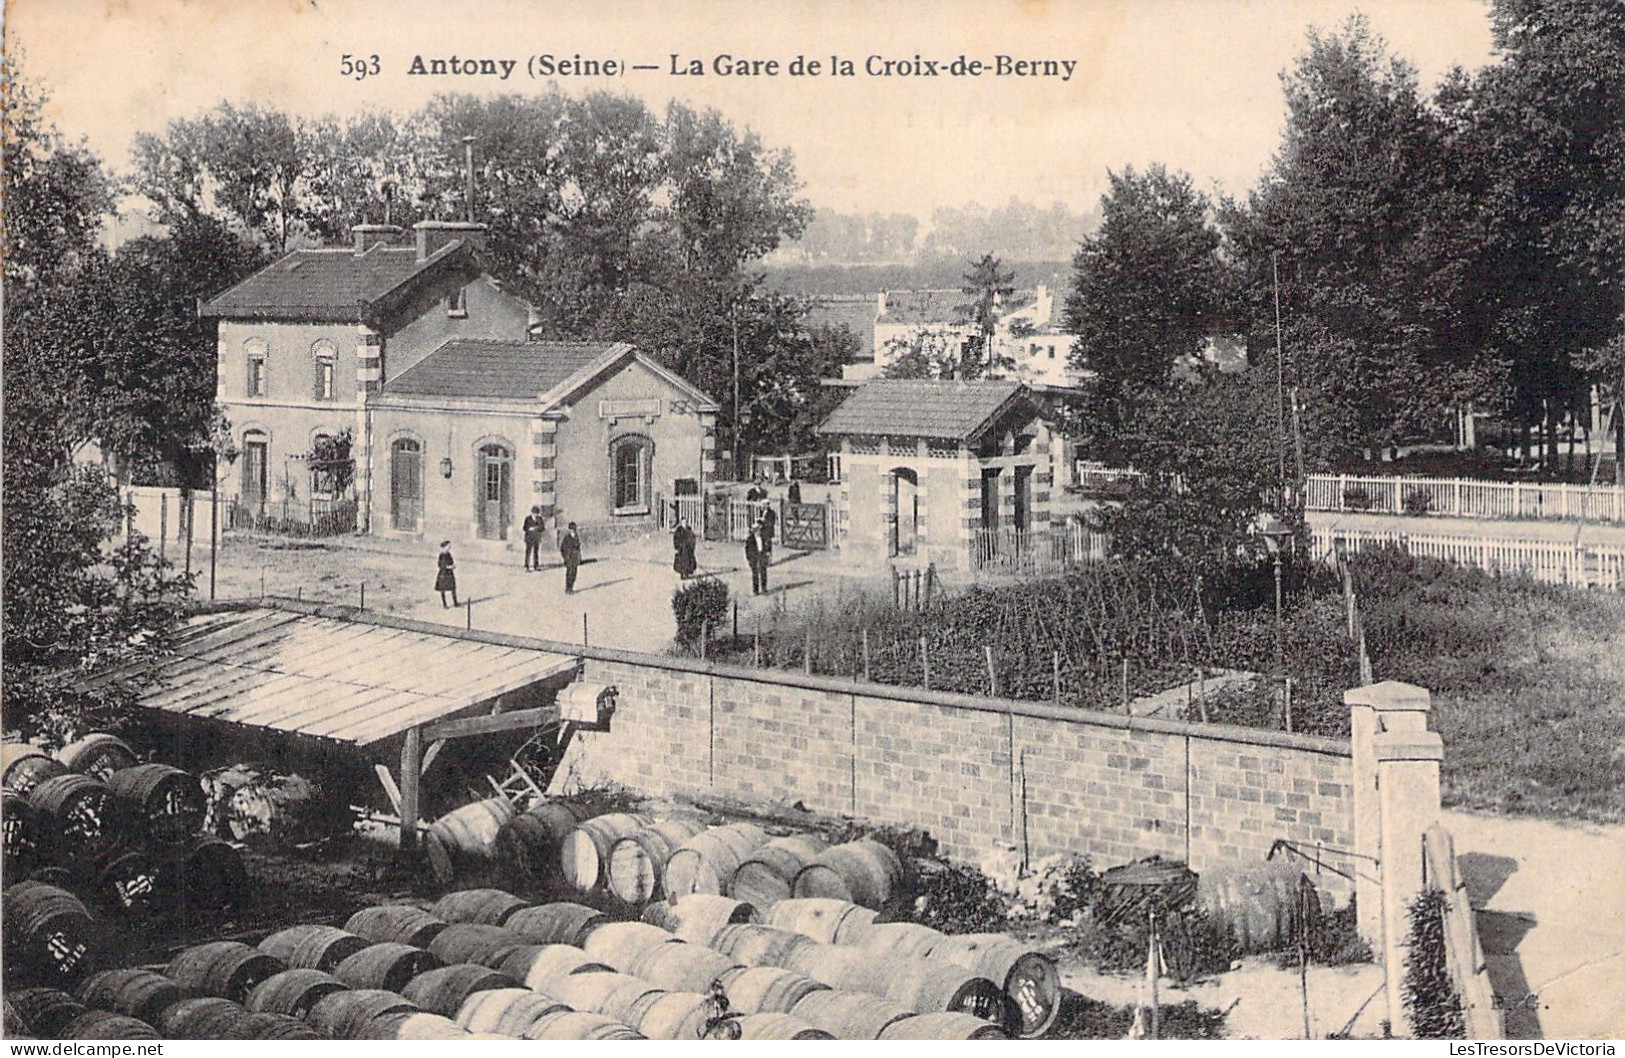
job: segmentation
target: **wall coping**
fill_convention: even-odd
[[[269,596],[262,599],[223,600],[196,605],[190,612],[198,614],[261,608],[339,619],[521,649],[540,650],[594,660],[637,665],[697,676],[719,676],[731,679],[875,699],[912,702],[991,713],[1069,722],[1128,731],[1139,731],[1248,745],[1292,749],[1346,758],[1352,755],[1350,740],[1229,725],[1130,716],[1038,702],[964,694],[777,669],[762,669],[710,661],[591,646],[490,631],[460,629],[442,624],[360,610],[349,605],[316,603]]]

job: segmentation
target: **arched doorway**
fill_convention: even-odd
[[[506,540],[512,517],[512,490],[513,456],[511,450],[501,443],[491,443],[479,447],[478,454],[477,481],[478,530],[480,539]]]
[[[252,510],[261,511],[268,497],[268,469],[269,439],[267,434],[259,430],[249,430],[243,436],[241,497],[244,505]]]
[[[888,503],[888,512],[891,523],[891,555],[896,556],[913,555],[916,551],[919,521],[918,478],[916,471],[898,466],[890,472],[891,485]]]
[[[413,438],[401,438],[394,441],[391,447],[390,468],[391,490],[391,526],[396,531],[414,532],[418,531],[421,514],[423,491],[422,444]]]

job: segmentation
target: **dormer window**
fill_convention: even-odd
[[[467,317],[466,298],[466,288],[459,288],[446,298],[446,311],[449,318],[461,319]]]
[[[336,395],[336,350],[332,342],[324,339],[316,343],[313,349],[314,387],[314,398],[318,400],[334,400]]]

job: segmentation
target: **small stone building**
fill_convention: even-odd
[[[976,568],[979,558],[1008,549],[1030,547],[1035,539],[1048,537],[1051,480],[1051,432],[1025,387],[1015,381],[952,381],[874,379],[855,390],[818,429],[840,453],[841,481],[838,517],[841,547],[857,561],[879,562],[887,559],[936,564],[940,570]]]

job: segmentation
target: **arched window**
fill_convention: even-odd
[[[513,450],[504,443],[487,443],[479,447],[477,453],[477,468],[475,482],[478,531],[480,538],[506,540],[512,518],[513,496]]]
[[[637,436],[626,436],[613,441],[610,450],[611,507],[616,515],[647,514],[651,508],[651,488],[653,444],[648,438]]]
[[[318,400],[333,400],[336,396],[336,363],[337,359],[335,346],[330,340],[322,339],[315,343],[312,349],[314,372],[314,398]]]
[[[268,496],[269,436],[263,431],[255,429],[246,431],[243,436],[241,497],[244,504],[253,508],[261,508]]]

